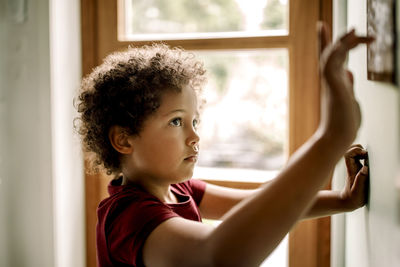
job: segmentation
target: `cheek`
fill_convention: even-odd
[[[160,155],[166,156],[170,158],[171,158],[171,160],[177,157],[181,157],[184,149],[183,144],[183,143],[180,139],[173,136],[174,137],[164,138],[157,141],[157,146],[159,147],[159,151]]]
[[[149,162],[160,164],[167,163],[165,164],[170,164],[174,161],[179,160],[183,156],[184,150],[184,143],[176,136],[170,135],[172,136],[154,136],[151,141],[150,139],[141,146],[140,153],[143,158],[144,159]]]

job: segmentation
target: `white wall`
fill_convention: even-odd
[[[27,1],[28,7],[25,21],[19,21],[12,10],[12,1],[2,1],[4,16],[1,16],[1,40],[2,46],[0,51],[1,65],[2,122],[1,139],[2,176],[1,191],[4,198],[2,227],[5,237],[3,243],[6,247],[6,251],[1,260],[2,266],[53,266],[53,220],[51,160],[50,95],[49,36],[48,5],[47,1]]]
[[[367,81],[366,48],[361,46],[349,55],[349,66],[355,77],[355,91],[360,103],[363,115],[363,121],[356,141],[368,148],[370,160],[370,201],[368,206],[351,213],[345,214],[345,225],[344,234],[345,238],[343,259],[335,259],[335,266],[344,266],[339,263],[344,263],[346,267],[356,267],[360,266],[373,267],[383,266],[388,267],[400,266],[400,209],[399,196],[395,186],[396,174],[400,160],[399,153],[399,124],[400,120],[399,115],[399,87],[387,83]],[[347,24],[348,28],[355,28],[358,33],[366,33],[366,0],[352,0],[347,2]],[[336,177],[342,181],[345,177],[344,166],[339,164]],[[340,232],[333,230],[333,236],[342,234]],[[333,249],[337,251],[341,250],[337,243]]]
[[[4,65],[0,59],[0,138],[0,204],[0,266],[5,266],[8,260],[7,256],[8,252],[7,247],[7,242],[6,238],[7,232],[5,228],[6,222],[6,202],[7,200],[5,187],[1,184],[5,183],[5,179],[7,172],[4,161],[6,156],[5,151],[8,150],[5,136],[7,135],[6,126],[6,106],[5,87],[2,81],[5,79],[5,63]],[[4,50],[5,38],[5,32],[6,28],[5,21],[5,2],[0,0],[0,50]]]
[[[80,154],[73,142],[72,131],[72,94],[79,82],[80,68],[79,35],[79,1],[54,1],[44,0],[0,0],[0,266],[40,266],[84,266],[83,184]],[[53,38],[63,38],[55,34],[55,30],[64,30],[64,39],[60,40]],[[62,17],[49,15],[61,12],[68,15]],[[19,5],[26,3],[25,8],[19,9]],[[65,57],[68,57],[68,64],[63,64]],[[61,41],[68,46],[60,46]],[[59,164],[60,160],[64,160],[63,164]],[[69,205],[65,203],[70,198]],[[61,2],[68,3],[61,6]],[[61,101],[56,103],[51,100]]]
[[[345,267],[345,233],[346,215],[342,213],[331,217],[331,267]],[[333,39],[338,39],[343,33],[347,31],[347,0],[334,0],[333,3]],[[333,176],[332,187],[335,190],[341,190],[344,186],[345,182],[344,178],[346,174],[346,168],[345,170],[344,160],[342,159],[337,165],[336,169]]]
[[[73,267],[85,266],[86,261],[85,238],[84,182],[83,177],[83,161],[79,136],[75,134],[72,125],[76,112],[73,107],[73,99],[80,84],[81,76],[81,51],[80,28],[80,0],[50,0],[50,54],[51,76],[52,129],[53,189],[55,260],[55,267]]]

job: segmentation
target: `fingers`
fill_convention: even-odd
[[[353,148],[354,147],[358,147],[362,149],[364,149],[362,145],[360,144],[354,144],[350,146],[349,149]]]
[[[345,61],[347,55],[350,50],[354,48],[360,44],[368,44],[375,40],[373,37],[359,36],[355,34],[355,30],[354,29],[349,32],[343,35],[338,41],[334,43],[332,51],[330,53],[327,64],[331,65],[331,70],[336,70],[340,69],[343,65]]]
[[[352,29],[351,31],[342,36],[339,40],[340,47],[348,51],[360,44],[367,44],[371,43],[374,39],[373,37],[363,36],[359,36],[355,34],[355,29]]]
[[[349,176],[354,176],[361,169],[362,165],[360,162],[361,159],[367,159],[368,157],[368,152],[365,150],[361,148],[356,146],[348,150],[345,155],[345,161]]]
[[[362,159],[367,159],[368,157],[368,152],[359,144],[353,144],[344,155],[345,159],[346,168],[347,168],[348,177],[350,184],[353,184],[354,182],[355,177],[358,173],[363,167],[363,166],[360,161]]]
[[[345,158],[350,158],[355,159],[353,158],[360,159],[364,159],[368,157],[368,153],[367,150],[364,149],[361,144],[354,144],[346,151],[345,156]]]
[[[367,166],[363,166],[356,176],[353,184],[351,188],[352,194],[362,196],[363,194],[364,198],[361,204],[363,205],[366,204],[368,197],[368,187],[369,173],[369,169]]]

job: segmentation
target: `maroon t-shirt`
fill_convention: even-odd
[[[142,250],[144,243],[149,235],[159,224],[168,219],[177,216],[196,221],[202,221],[198,207],[203,196],[206,185],[203,181],[192,179],[182,183],[171,185],[171,189],[178,199],[179,203],[175,204],[168,204],[164,203],[137,185],[127,185],[121,186],[122,178],[113,180],[109,185],[108,189],[110,196],[100,203],[97,211],[98,215],[98,222],[96,231],[97,253],[98,264],[100,267],[119,266],[143,266],[142,255]]]

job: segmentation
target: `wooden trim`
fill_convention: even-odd
[[[315,0],[293,0],[289,2],[290,4],[290,11],[291,15],[290,24],[290,30],[293,40],[290,51],[290,76],[289,83],[290,87],[289,108],[289,153],[291,154],[305,142],[313,133],[318,125],[319,95],[317,62],[316,29],[315,21],[319,20],[319,1]],[[317,267],[318,249],[318,224],[316,219],[299,222],[289,234],[289,267]]]
[[[97,21],[97,0],[81,0],[81,28],[82,50],[82,72],[84,76],[90,73],[93,67],[94,67],[98,64],[97,49],[97,28],[98,30]]]
[[[101,200],[108,196],[107,187],[112,178],[113,177],[108,176],[103,173],[91,174],[85,173],[85,182],[86,190],[85,188],[86,196],[85,194],[86,204],[86,253],[86,266],[91,267],[97,267],[96,248],[96,236],[97,214],[97,208]],[[85,165],[85,169],[88,169],[88,165],[86,161]]]
[[[98,47],[97,56],[99,60],[103,58],[113,51],[125,49],[129,46],[139,46],[148,45],[155,42],[162,42],[172,47],[179,46],[187,50],[218,50],[222,49],[226,50],[233,49],[248,49],[271,48],[288,48],[290,41],[290,36],[268,36],[246,37],[207,38],[201,39],[160,40],[154,41],[119,41],[117,36],[121,35],[118,31],[118,25],[123,23],[117,18],[118,10],[122,5],[120,1],[98,0],[99,4],[97,9],[98,13],[97,25],[99,30],[98,33]]]
[[[321,218],[317,220],[317,224],[316,228],[318,238],[317,241],[318,252],[317,253],[317,266],[325,266],[329,267],[331,262],[331,217],[324,217],[326,218]],[[329,26],[331,30],[333,26],[333,0],[322,0],[320,8],[320,20],[326,22]],[[331,178],[330,181],[325,189],[331,189]],[[321,89],[320,83],[320,79],[318,79],[319,85],[319,89]]]
[[[123,0],[117,0],[117,38],[118,40],[122,40],[124,36],[125,32],[125,20],[126,22],[125,13],[125,9],[126,7],[125,2],[127,1]]]
[[[117,47],[121,44],[118,40],[118,0],[97,0],[98,2],[97,13],[98,11],[97,22],[97,26],[98,40],[97,45],[98,47],[97,56],[100,61],[107,55],[112,52],[119,49]]]
[[[81,0],[81,29],[82,51],[82,75],[84,76],[90,73],[93,68],[98,64],[97,49],[97,0]],[[86,227],[86,266],[93,267],[97,266],[96,253],[96,242],[95,244],[96,234],[95,229],[97,221],[96,211],[100,197],[99,188],[99,184],[96,180],[98,176],[85,174],[85,205]],[[87,168],[87,162],[85,162],[85,171]]]
[[[232,188],[243,189],[255,189],[261,186],[262,184],[260,183],[240,181],[223,181],[204,179],[200,179],[208,183],[220,186],[228,187]]]
[[[292,36],[290,63],[290,114],[289,153],[291,154],[307,140],[317,128],[319,121],[320,99],[320,83],[318,73],[317,37],[316,24],[316,20],[325,20],[332,26],[332,8],[331,1],[309,0],[292,0],[290,3],[290,11],[292,15],[290,22],[290,32]],[[289,235],[289,267],[317,267],[319,266],[330,267],[330,218],[325,218],[302,221],[296,225]]]
[[[99,178],[95,175],[91,175],[85,174],[85,188],[86,212],[86,265],[93,267],[97,266],[96,253],[96,231],[97,215],[96,213],[97,207],[101,198],[99,191],[99,183],[95,180]]]
[[[95,56],[92,52],[95,48],[94,36],[96,27],[94,25],[95,5],[96,7],[95,1],[91,0],[81,0],[81,31],[82,53],[82,74],[85,75],[89,73],[92,66],[95,66]],[[97,199],[97,194],[95,188],[95,184],[93,180],[85,174],[85,205],[86,227],[86,266],[96,266],[96,258],[92,255],[96,255],[94,239],[95,241],[95,234],[93,226],[96,222],[96,214],[92,214],[96,209],[93,208],[93,200]],[[87,168],[85,163],[85,165],[85,171]]]
[[[320,13],[320,20],[326,22],[330,27],[332,30],[333,20],[333,0],[323,0],[322,2],[321,0]]]
[[[179,46],[187,50],[217,50],[224,49],[222,50],[237,49],[281,48],[288,47],[289,41],[289,36],[263,36],[259,37],[234,37],[218,38],[196,39],[167,40],[145,41],[123,41],[119,42],[116,48],[120,49],[128,47],[129,45],[134,46],[140,46],[147,45],[151,44],[155,42],[161,42],[169,45],[172,47]]]

